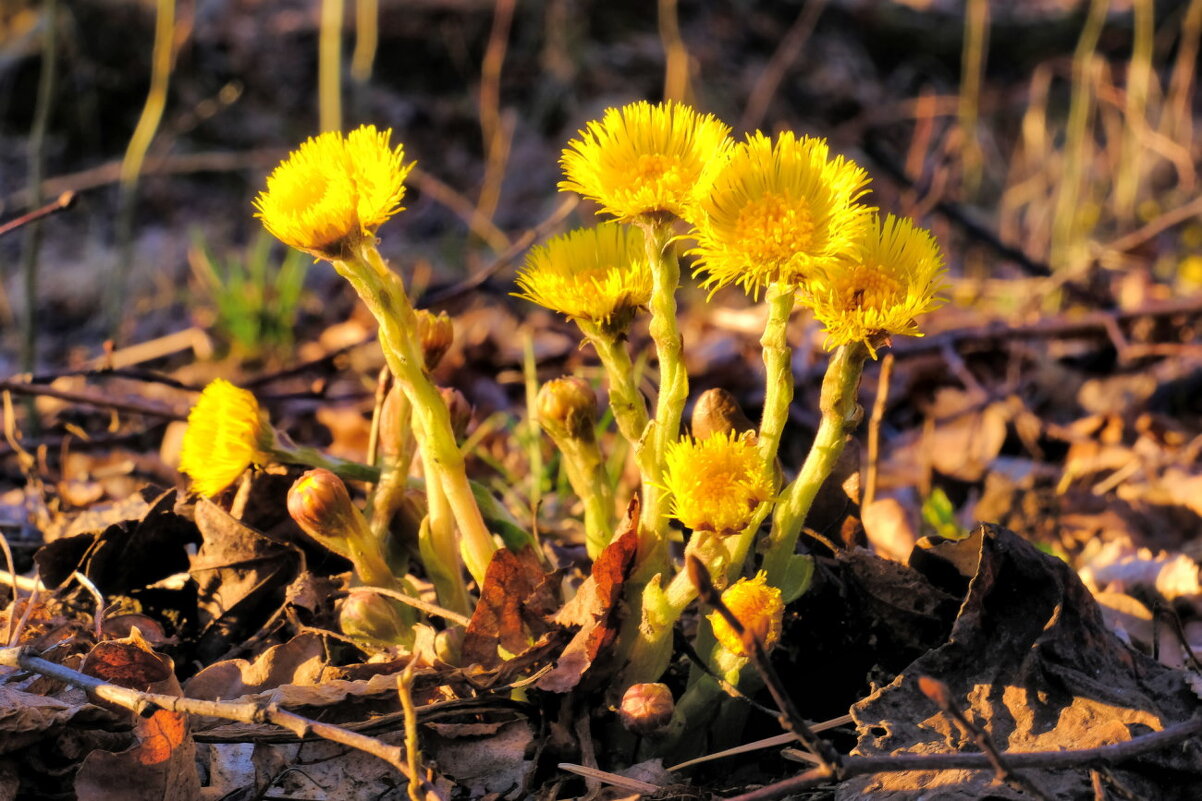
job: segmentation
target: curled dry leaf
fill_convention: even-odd
[[[626,516],[618,529],[614,540],[602,550],[594,564],[590,575],[581,586],[575,597],[553,618],[559,625],[580,628],[565,648],[555,667],[536,684],[541,689],[553,692],[567,692],[578,685],[583,675],[617,636],[619,621],[618,609],[623,586],[633,566],[638,543],[639,502],[636,496],[628,505]]]
[[[1096,602],[1069,566],[998,526],[983,525],[967,540],[947,544],[957,551],[952,560],[966,567],[968,547],[977,553],[967,592],[948,642],[913,661],[894,681],[851,707],[859,732],[857,753],[866,755],[942,753],[978,749],[974,742],[918,689],[918,676],[933,676],[948,686],[953,702],[986,731],[1000,749],[1021,752],[1093,747],[1125,741],[1135,735],[1188,719],[1200,708],[1182,673],[1164,667],[1128,648],[1106,628]],[[984,797],[1019,800],[1026,797],[1004,785],[994,785],[988,771],[905,772],[853,778],[838,787],[836,799],[957,801]],[[1202,791],[1202,753],[1181,749],[1146,756],[1112,768],[1119,781],[1142,798],[1197,798]],[[1095,798],[1088,771],[1063,769],[1027,772],[1028,776],[1058,800],[1091,801]]]
[[[557,579],[554,574],[545,574],[534,550],[528,547],[516,553],[504,548],[495,553],[487,569],[480,599],[467,627],[462,648],[463,664],[478,664],[486,668],[493,668],[503,662],[497,650],[502,647],[511,654],[520,654],[526,651],[536,639],[551,628],[548,618],[556,607]]]
[[[200,798],[200,785],[195,764],[195,751],[186,715],[157,708],[148,718],[127,713],[133,720],[134,745],[122,752],[92,750],[84,760],[75,779],[75,791],[80,801],[109,801],[117,797],[131,801],[190,801]],[[176,696],[182,695],[171,660],[154,652],[135,627],[128,638],[101,642],[95,646],[84,661],[82,672],[123,687]]]

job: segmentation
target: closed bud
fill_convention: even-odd
[[[666,728],[674,713],[674,699],[668,687],[661,683],[641,683],[630,686],[623,695],[619,709],[619,717],[624,728],[637,735],[643,736],[655,734]]]
[[[596,394],[586,381],[574,376],[566,376],[546,382],[537,394],[536,405],[539,421],[553,439],[568,438],[578,440],[591,441],[595,438],[594,430],[598,414]]]
[[[422,347],[425,364],[428,370],[432,370],[437,366],[454,341],[454,333],[453,322],[446,312],[441,312],[437,315],[427,310],[417,310],[418,327],[418,334]]]
[[[464,437],[471,419],[473,410],[471,405],[464,394],[457,389],[448,387],[440,387],[439,390],[448,408],[453,433],[457,441]]]
[[[347,637],[377,645],[393,645],[402,643],[411,637],[411,626],[403,618],[393,601],[377,593],[361,589],[352,589],[343,603],[339,613],[340,628]]]
[[[410,436],[407,430],[411,423],[411,416],[408,412],[410,408],[408,401],[400,385],[394,382],[385,398],[380,410],[378,437],[378,447],[381,455],[390,461],[398,458],[404,445]]]
[[[290,489],[287,498],[287,508],[290,515],[303,531],[333,551],[350,558],[348,539],[364,536],[366,525],[360,512],[353,504],[343,481],[328,470],[319,468],[308,471],[297,480]],[[370,531],[365,534],[370,539]]]
[[[706,439],[713,434],[741,434],[748,431],[754,431],[756,427],[746,415],[735,398],[729,391],[719,388],[713,388],[704,392],[695,403],[692,419],[692,433],[697,440]]]

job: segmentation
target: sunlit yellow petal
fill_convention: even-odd
[[[943,287],[944,262],[938,243],[927,230],[915,227],[911,220],[890,215],[883,222],[874,215],[862,232],[851,255],[846,259],[825,265],[807,286],[805,304],[812,308],[816,317],[827,329],[827,349],[855,341],[864,342],[872,352],[895,335],[921,335],[916,318],[940,306],[943,300],[936,295]]]
[[[576,230],[554,238],[531,251],[516,280],[520,292],[516,295],[572,318],[624,329],[629,324],[632,311],[649,303],[652,287],[652,278],[646,259],[642,233],[638,229],[616,223],[605,223],[593,228]]]
[[[738,533],[749,524],[758,506],[772,497],[773,479],[758,450],[753,432],[732,433],[716,433],[699,441],[688,435],[669,446],[665,458],[664,483],[671,498],[671,515],[690,529],[728,535]]]
[[[766,574],[762,571],[752,579],[742,578],[724,591],[721,596],[723,602],[745,628],[755,633],[765,651],[769,650],[780,640],[784,607],[781,590],[766,584]],[[740,636],[716,610],[708,616],[716,639],[724,648],[737,656],[750,656]]]
[[[698,246],[691,252],[698,257],[696,272],[706,276],[702,284],[715,289],[731,284],[741,285],[753,298],[768,284],[778,282],[797,284],[813,271],[814,264],[847,252],[868,210],[855,202],[864,192],[869,179],[866,172],[851,161],[838,157],[831,160],[826,140],[807,137],[797,138],[790,132],[781,133],[775,141],[758,132],[733,148],[725,165],[700,203],[694,219]]]
[[[374,126],[363,126],[344,138],[340,132],[327,132],[306,141],[274,170],[267,180],[267,188],[255,199],[256,214],[272,234],[288,245],[321,257],[338,257],[347,246],[365,235],[371,235],[384,222],[400,210],[404,189],[403,182],[413,164],[403,165],[403,148],[389,146],[391,131],[378,132]]]
[[[253,394],[222,379],[217,379],[206,386],[190,413],[180,453],[180,471],[189,476],[194,491],[207,497],[215,496],[235,481],[252,464],[264,464],[270,461],[269,449],[273,438],[273,433]]]
[[[357,192],[357,215],[364,234],[374,232],[379,226],[404,208],[400,205],[405,193],[404,181],[413,167],[413,163],[404,164],[404,148],[399,143],[394,149],[390,145],[391,130],[379,131],[373,126],[368,125],[351,132],[347,138],[347,147]]]
[[[576,192],[597,202],[603,212],[622,220],[630,220],[646,214],[667,213],[682,217],[704,192],[721,163],[730,144],[729,128],[711,115],[701,115],[688,106],[672,102],[653,105],[644,100],[616,109],[608,108],[601,121],[591,121],[565,149],[560,162],[565,178],[559,185],[560,190]]]

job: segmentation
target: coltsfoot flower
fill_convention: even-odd
[[[671,720],[675,707],[675,702],[670,689],[663,683],[640,683],[632,685],[624,692],[618,711],[619,719],[625,729],[640,736],[652,735],[661,732]]]
[[[235,481],[252,464],[266,464],[271,461],[275,435],[264,412],[260,408],[253,394],[222,379],[216,379],[205,387],[189,415],[180,453],[180,471],[189,476],[194,491],[207,497],[214,497]]]
[[[711,115],[701,115],[688,106],[673,102],[656,104],[640,101],[619,108],[607,109],[601,121],[591,121],[564,150],[560,162],[565,177],[558,187],[563,191],[574,191],[599,203],[602,211],[626,222],[647,214],[668,213],[682,217],[705,192],[730,146],[729,127]]]
[[[938,243],[928,231],[916,227],[910,219],[888,216],[883,222],[874,214],[869,224],[862,231],[849,258],[824,265],[806,286],[806,302],[827,331],[826,347],[830,349],[846,343],[862,341],[875,357],[877,348],[888,343],[893,335],[921,335],[916,321],[919,316],[938,307],[943,301],[936,295],[943,287],[944,260]]]
[[[647,263],[641,231],[616,223],[605,223],[593,228],[575,230],[554,238],[531,250],[516,280],[520,292],[514,294],[576,320],[592,323],[622,333],[629,327],[636,309],[649,303],[652,290],[652,274]]]
[[[267,180],[267,188],[255,199],[256,214],[271,233],[287,245],[310,253],[319,258],[336,258],[344,254],[348,246],[360,238],[373,235],[377,228],[400,210],[405,188],[403,183],[414,164],[403,164],[403,145],[390,146],[391,130],[379,131],[373,126],[362,126],[345,137],[341,132],[327,132],[306,141],[273,171]]]
[[[722,535],[731,535],[742,531],[750,522],[757,507],[773,496],[773,478],[765,467],[752,432],[740,433],[732,431],[727,433],[716,433],[699,441],[688,435],[668,447],[665,459],[664,483],[671,498],[671,516],[695,531],[710,531]]]
[[[755,634],[765,651],[769,651],[780,640],[784,607],[781,590],[766,584],[766,572],[760,571],[753,579],[742,578],[722,593],[722,601],[745,628]],[[736,656],[747,657],[751,655],[744,645],[742,637],[730,626],[722,615],[716,611],[708,616],[716,639],[727,650]]]
[[[774,140],[758,132],[733,147],[728,161],[700,203],[695,218],[697,245],[692,253],[698,257],[696,273],[706,275],[702,285],[716,289],[731,284],[741,285],[752,298],[772,282],[798,283],[812,272],[815,265],[849,252],[868,209],[854,202],[865,192],[869,177],[857,164],[840,156],[831,160],[826,140],[783,133]]]

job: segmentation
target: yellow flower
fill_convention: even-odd
[[[400,204],[405,190],[403,182],[414,164],[403,165],[403,146],[390,147],[391,130],[380,132],[373,126],[362,126],[345,138],[341,132],[327,132],[306,141],[273,171],[267,180],[267,188],[255,199],[256,214],[271,233],[286,244],[322,258],[338,258],[356,239],[372,235],[379,226],[402,209]]]
[[[826,140],[783,133],[774,141],[758,131],[734,147],[729,159],[700,205],[694,220],[698,246],[691,252],[698,257],[696,273],[708,274],[702,285],[716,289],[734,283],[755,298],[766,285],[777,282],[797,284],[813,270],[815,265],[848,251],[868,209],[854,202],[867,190],[868,174],[853,162],[838,156],[831,160]]]
[[[671,515],[693,531],[710,531],[723,535],[735,534],[747,527],[758,505],[772,498],[773,479],[757,449],[754,432],[715,433],[700,441],[687,436],[669,445],[665,458],[664,483],[671,496]]]
[[[784,607],[781,592],[778,588],[766,585],[766,573],[761,571],[752,579],[742,578],[722,593],[722,601],[744,627],[754,633],[766,652],[780,640]],[[744,646],[742,638],[716,610],[708,616],[716,639],[727,650],[737,656],[747,657],[751,655]]]
[[[620,108],[607,109],[602,120],[590,122],[564,150],[560,162],[565,178],[558,186],[563,191],[574,191],[599,203],[602,211],[622,220],[631,220],[642,215],[667,212],[684,218],[686,212],[705,191],[730,145],[729,127],[711,115],[701,115],[688,106],[672,102],[653,105],[644,100]]]
[[[220,378],[207,385],[189,415],[180,455],[180,471],[189,476],[194,490],[205,497],[215,496],[235,481],[252,463],[263,464],[271,460],[270,452],[274,439],[274,433],[252,393]]]
[[[824,266],[806,288],[807,298],[804,302],[813,309],[816,318],[825,325],[827,333],[826,346],[829,350],[841,344],[863,341],[875,357],[877,347],[888,344],[892,335],[921,335],[916,322],[917,317],[938,307],[943,301],[935,295],[943,289],[944,262],[938,243],[927,230],[915,227],[911,220],[890,215],[883,222],[874,214],[869,225],[865,227],[850,257]]]
[[[517,277],[518,296],[575,319],[623,330],[630,324],[635,309],[648,303],[652,289],[652,276],[646,260],[642,232],[617,223],[605,223],[593,228],[576,230],[552,239],[531,251],[522,270]]]

